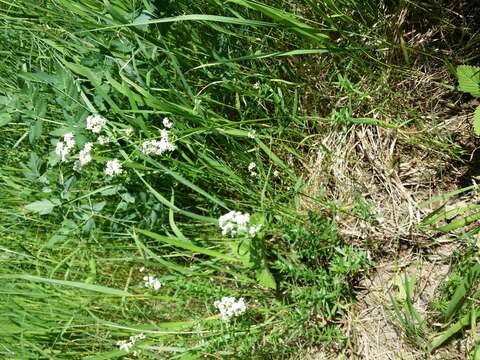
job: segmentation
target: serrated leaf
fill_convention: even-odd
[[[474,113],[473,120],[474,129],[475,135],[480,136],[480,106],[478,106],[475,111]]]
[[[25,207],[28,211],[36,213],[42,215],[46,215],[52,212],[55,206],[50,200],[45,199],[43,200],[36,201],[26,205]]]
[[[459,90],[469,93],[474,96],[480,97],[480,67],[477,67],[465,65],[462,65],[457,68],[457,73],[459,84]]]

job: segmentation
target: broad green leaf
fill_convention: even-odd
[[[462,65],[457,68],[457,73],[459,84],[459,90],[469,93],[474,96],[480,97],[480,67],[477,67],[465,65]]]
[[[100,86],[102,77],[94,72],[89,68],[82,65],[65,61],[64,60],[64,64],[71,70],[75,73],[84,77],[90,80],[91,83],[95,86]]]
[[[29,135],[29,140],[31,144],[32,144],[39,140],[43,130],[43,121],[42,119],[38,119],[31,125]]]
[[[51,201],[47,199],[43,199],[43,200],[36,201],[26,205],[25,208],[29,211],[40,214],[41,215],[45,215],[50,214],[53,210],[55,206]]]
[[[0,127],[7,125],[12,119],[10,114],[8,113],[1,113],[0,116]]]
[[[272,289],[276,289],[277,287],[276,282],[273,276],[267,266],[265,266],[258,270],[257,269],[256,278],[260,285],[264,287]]]

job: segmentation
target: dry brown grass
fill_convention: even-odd
[[[398,327],[389,294],[394,293],[396,277],[402,272],[416,273],[418,292],[415,297],[415,305],[421,314],[427,316],[428,305],[433,299],[435,290],[448,274],[451,244],[440,246],[442,239],[436,239],[419,229],[418,223],[439,204],[435,203],[426,208],[420,208],[418,204],[435,196],[457,189],[459,179],[468,172],[468,166],[457,161],[448,147],[450,138],[465,149],[467,160],[475,142],[472,134],[470,113],[459,106],[458,98],[448,98],[449,92],[446,88],[431,90],[428,85],[436,78],[431,75],[416,80],[416,92],[424,91],[429,95],[438,97],[417,105],[416,111],[423,114],[415,125],[394,129],[365,125],[324,127],[325,133],[317,143],[307,166],[309,174],[306,190],[307,196],[303,204],[305,209],[315,208],[316,203],[310,199],[320,195],[340,205],[345,211],[339,212],[337,223],[343,236],[356,245],[369,251],[373,259],[377,264],[370,274],[360,282],[358,296],[359,301],[351,310],[343,326],[349,338],[348,346],[341,353],[344,358],[381,360],[386,359],[419,359],[430,358],[423,350],[410,343]],[[376,215],[374,219],[366,220],[352,212],[360,198],[364,199]],[[317,349],[310,354],[310,359],[337,359],[339,354]],[[431,358],[446,359],[460,359],[463,355],[454,349],[450,351],[443,351]],[[403,92],[412,85],[404,82],[396,85]],[[408,103],[412,101],[407,95],[403,102]]]

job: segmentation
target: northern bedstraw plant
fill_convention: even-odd
[[[1,39],[0,142],[2,157],[0,172],[2,287],[0,298],[2,358],[116,358],[128,355],[143,358],[278,358],[327,340],[339,340],[332,321],[343,312],[352,299],[350,284],[367,264],[366,255],[343,241],[336,231],[334,207],[304,216],[298,208],[304,179],[295,171],[295,158],[303,155],[293,146],[305,137],[305,120],[297,113],[299,86],[287,63],[296,56],[341,51],[328,32],[274,7],[248,1],[217,2],[103,1],[24,1],[0,2]]]

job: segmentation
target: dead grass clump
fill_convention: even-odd
[[[316,153],[312,156],[306,193],[313,199],[321,193],[326,199],[334,199],[345,211],[339,213],[337,223],[342,234],[352,239],[353,243],[378,253],[395,253],[402,241],[412,242],[421,235],[415,228],[424,214],[417,206],[418,202],[428,199],[432,194],[451,190],[455,186],[454,182],[439,178],[438,174],[444,170],[447,165],[443,156],[438,156],[433,152],[413,146],[407,142],[408,135],[398,130],[362,125],[352,127],[346,131],[331,130],[318,144]],[[314,202],[305,200],[304,206],[309,209],[315,206]]]

